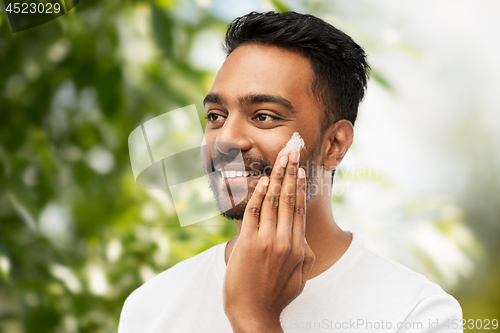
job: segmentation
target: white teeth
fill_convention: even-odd
[[[225,171],[221,170],[221,173],[222,177],[227,178],[241,177],[243,176],[247,177],[251,176],[255,176],[259,175],[258,171],[253,170],[249,171],[239,171],[231,170]]]

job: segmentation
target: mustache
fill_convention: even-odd
[[[263,172],[266,174],[270,175],[272,167],[271,162],[267,158],[260,156],[254,156],[242,153],[243,164],[247,167],[249,167],[253,170]],[[235,154],[225,154],[220,152],[215,154],[212,161],[215,170],[222,168],[235,160],[236,158]]]

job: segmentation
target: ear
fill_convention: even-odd
[[[323,164],[327,171],[335,170],[343,159],[353,141],[353,137],[354,133],[353,126],[349,120],[339,120],[325,131],[323,142],[324,144],[323,148],[325,153],[323,159]]]

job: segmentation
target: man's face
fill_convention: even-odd
[[[269,176],[277,155],[289,140],[294,132],[299,132],[305,143],[305,149],[301,150],[300,165],[319,166],[321,155],[320,123],[324,118],[320,103],[312,93],[311,88],[313,73],[309,60],[297,53],[273,46],[246,44],[235,49],[228,57],[219,71],[211,90],[204,101],[208,120],[205,133],[206,144],[218,143],[219,150],[211,150],[214,170],[224,168],[226,173],[216,172],[209,175],[209,181],[219,207],[227,207],[227,199],[240,203],[228,211],[220,211],[228,218],[241,220],[246,206],[260,177],[265,174]],[[253,173],[235,177],[227,173],[235,162],[232,162],[238,147],[241,151],[245,170]],[[307,173],[308,183],[314,182],[314,176]],[[230,189],[229,198],[222,194],[224,189]],[[235,170],[242,170],[243,165],[239,165]]]

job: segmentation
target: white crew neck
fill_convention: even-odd
[[[321,285],[333,275],[335,275],[340,271],[344,270],[347,267],[363,245],[363,240],[355,233],[348,231],[346,231],[352,238],[351,242],[348,248],[338,261],[326,270],[314,278],[308,280],[302,293],[306,293],[316,288]],[[227,266],[225,260],[225,250],[228,242],[220,244],[216,247],[214,262],[218,277],[222,283],[225,272]]]

